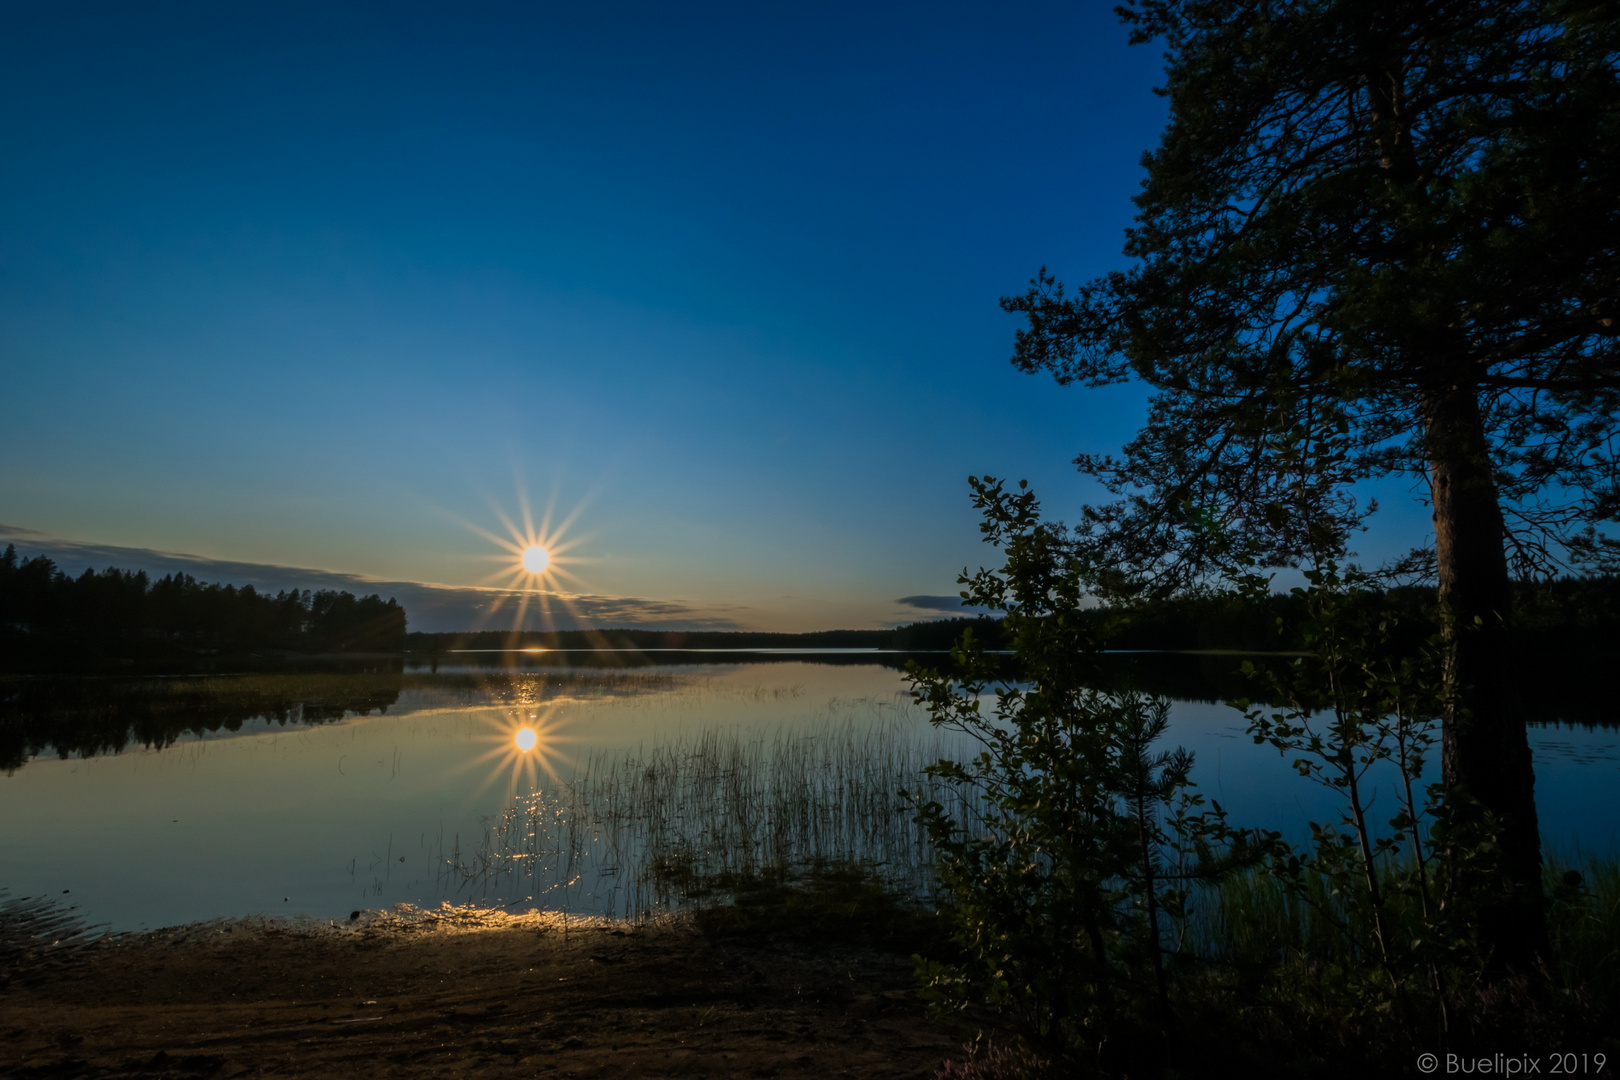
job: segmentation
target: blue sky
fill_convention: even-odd
[[[996,306],[1045,263],[1072,282],[1115,268],[1141,167],[1165,120],[1157,47],[1129,47],[1107,4],[278,4],[40,4],[8,6],[0,34],[0,514],[20,546],[73,561],[194,559],[199,577],[310,571],[395,584],[488,585],[509,559],[484,537],[525,500],[573,518],[569,591],[605,599],[600,619],[790,630],[885,625],[930,613],[898,598],[954,593],[957,571],[987,561],[966,492],[970,472],[1030,478],[1058,517],[1095,496],[1068,464],[1077,452],[1117,448],[1143,415],[1139,391],[1062,389],[1007,364],[1015,322]]]

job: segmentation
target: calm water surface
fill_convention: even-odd
[[[277,696],[275,676],[209,683],[230,689],[228,707],[149,694],[106,706],[99,690],[48,705],[15,693],[3,722],[17,727],[53,709],[54,723],[100,708],[109,731],[129,721],[160,744],[188,716],[203,733],[182,734],[161,750],[128,745],[119,753],[57,755],[55,745],[38,745],[54,728],[43,720],[0,781],[0,887],[14,896],[52,894],[95,921],[125,930],[249,913],[343,919],[354,909],[467,900],[467,884],[444,869],[481,844],[501,810],[531,790],[551,788],[602,758],[718,727],[761,739],[882,726],[934,741],[925,716],[910,704],[903,673],[876,661],[832,664],[783,657],[771,662],[689,663],[599,671],[578,668],[520,672],[480,669],[408,670],[347,698],[323,684],[319,703],[291,709]],[[1196,751],[1199,788],[1227,808],[1234,823],[1266,825],[1303,838],[1307,820],[1336,820],[1334,798],[1302,781],[1274,750],[1252,744],[1240,713],[1222,705],[1182,699],[1173,708],[1170,740]],[[1532,726],[1543,839],[1564,851],[1620,853],[1620,733],[1612,727]],[[523,726],[540,736],[533,751],[518,752],[514,739]],[[1395,811],[1386,783],[1373,812],[1385,818]]]

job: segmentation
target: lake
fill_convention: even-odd
[[[809,653],[449,656],[434,664],[136,679],[18,679],[0,684],[0,887],[13,897],[50,895],[114,929],[149,928],[220,917],[263,915],[345,919],[351,911],[407,903],[506,902],[594,913],[634,913],[660,900],[629,868],[651,828],[682,851],[701,854],[761,843],[795,855],[829,843],[842,852],[890,852],[900,876],[925,870],[927,853],[891,790],[922,763],[963,747],[932,728],[908,697],[901,656]],[[1238,664],[1233,657],[1156,658],[1158,687],[1174,699],[1169,740],[1196,752],[1199,790],[1219,800],[1235,824],[1264,825],[1303,839],[1307,820],[1336,821],[1333,797],[1301,780],[1273,748],[1254,746],[1240,713],[1208,698],[1242,691],[1210,683]],[[1620,853],[1620,730],[1588,707],[1578,722],[1531,725],[1543,841],[1561,852]],[[715,800],[751,770],[800,787],[725,794],[776,822],[769,838],[741,818],[718,823]],[[852,804],[849,791],[882,788],[887,794]],[[1394,813],[1387,789],[1373,806],[1375,818]],[[518,748],[523,730],[534,733],[532,749]],[[815,791],[791,777],[814,776]]]

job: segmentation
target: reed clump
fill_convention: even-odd
[[[1430,1037],[1476,1053],[1507,1046],[1607,1052],[1609,1063],[1620,1048],[1613,1036],[1620,1012],[1620,859],[1549,851],[1544,871],[1550,946],[1541,970],[1464,982],[1444,967],[1436,981],[1411,981],[1398,999],[1376,991],[1377,965],[1365,912],[1370,901],[1324,873],[1311,872],[1291,880],[1257,867],[1238,873],[1194,895],[1176,947],[1181,1036],[1214,1040],[1230,1065],[1262,1069],[1274,1075],[1361,1075],[1400,1059],[1411,1041],[1403,1031],[1425,1016],[1438,1026]],[[1378,868],[1386,899],[1386,930],[1391,946],[1405,953],[1420,950],[1427,927],[1419,898],[1408,889],[1415,870],[1412,858],[1391,856]]]
[[[101,927],[88,924],[71,906],[65,906],[54,897],[38,896],[14,897],[0,888],[0,991],[45,982],[59,975],[83,956],[85,949],[99,939]]]
[[[493,820],[479,848],[463,854],[457,846],[440,871],[446,887],[503,902],[540,901],[563,909],[637,918],[672,908],[732,903],[752,889],[755,901],[772,890],[793,889],[827,898],[858,879],[887,894],[925,902],[932,896],[934,853],[926,830],[916,822],[915,800],[958,800],[962,797],[923,773],[942,748],[905,715],[895,719],[757,734],[738,729],[711,729],[624,751],[592,754],[568,782],[518,799]]]

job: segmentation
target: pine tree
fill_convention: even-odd
[[[1083,456],[1076,462],[1120,498],[1088,512],[1080,527],[1093,559],[1114,563],[1135,586],[1188,590],[1228,567],[1242,536],[1274,566],[1342,548],[1373,505],[1356,501],[1349,486],[1366,478],[1406,475],[1426,485],[1434,519],[1433,569],[1449,629],[1447,676],[1455,692],[1444,730],[1443,777],[1498,821],[1515,888],[1489,912],[1480,931],[1503,963],[1524,967],[1545,944],[1533,771],[1513,678],[1511,579],[1568,565],[1613,565],[1618,549],[1602,527],[1620,517],[1620,467],[1614,421],[1620,402],[1620,78],[1620,20],[1603,0],[1136,0],[1120,10],[1135,43],[1165,42],[1170,120],[1148,168],[1125,251],[1134,264],[1069,293],[1043,269],[1026,294],[1002,302],[1029,321],[1014,347],[1017,366],[1092,386],[1140,379],[1154,390],[1148,423],[1118,458]]]

